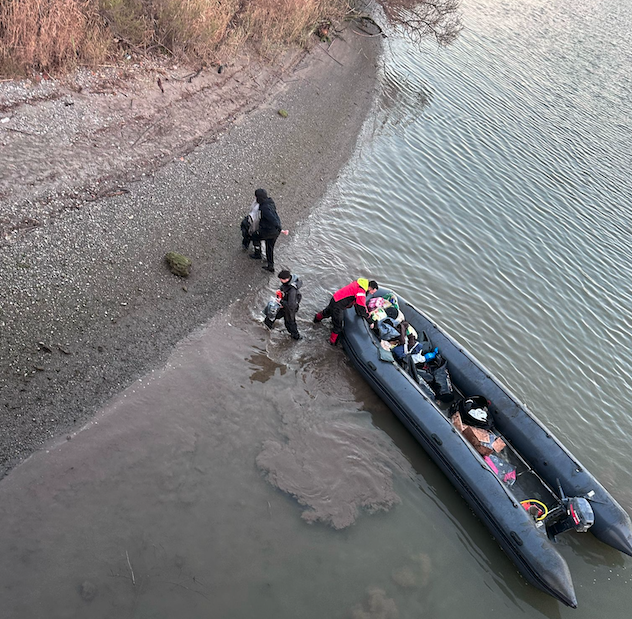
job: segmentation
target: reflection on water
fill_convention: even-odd
[[[432,93],[426,85],[420,85],[417,79],[408,74],[397,70],[398,68],[391,65],[384,65],[379,102],[378,101],[380,112],[379,116],[380,122],[379,129],[381,133],[387,130],[393,135],[396,131],[401,132],[405,130],[414,123],[425,107],[432,103]]]
[[[382,8],[395,26],[402,29],[405,36],[415,44],[425,43],[429,37],[435,44],[448,45],[456,39],[462,29],[461,15],[459,11],[461,0],[436,0],[423,2],[408,1],[393,3],[383,2]]]
[[[250,376],[250,381],[264,383],[274,376],[277,370],[279,370],[282,377],[288,368],[283,364],[277,363],[270,358],[266,351],[260,351],[252,354],[248,361],[251,365],[252,373]]]

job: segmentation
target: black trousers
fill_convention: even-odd
[[[347,306],[340,302],[336,302],[332,295],[329,305],[321,312],[324,318],[331,317],[333,326],[332,332],[336,334],[342,333],[343,327],[344,312]]]
[[[264,237],[260,236],[259,232],[255,232],[251,237],[252,242],[255,247],[260,246],[261,241],[265,241],[266,253],[266,259],[269,267],[274,267],[274,247],[277,239],[279,235],[279,233],[271,237]]]
[[[293,338],[298,339],[299,335],[298,329],[296,321],[296,311],[291,311],[283,307],[278,310],[276,315],[276,319],[283,318],[285,326],[287,330]]]

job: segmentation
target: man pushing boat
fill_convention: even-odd
[[[343,329],[343,323],[344,311],[354,306],[358,315],[365,319],[369,320],[366,304],[366,293],[374,294],[379,288],[377,281],[359,278],[335,292],[330,299],[328,306],[314,316],[314,322],[319,323],[325,318],[331,317],[333,326],[330,341],[331,345],[336,345],[338,338]]]

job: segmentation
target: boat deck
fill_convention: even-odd
[[[555,509],[559,504],[560,500],[555,491],[531,468],[527,462],[512,445],[509,439],[494,426],[493,430],[494,434],[503,440],[506,446],[500,453],[494,454],[515,471],[515,481],[508,483],[503,482],[508,491],[514,496],[517,502],[536,501],[546,506],[547,511]],[[395,361],[393,363],[399,370],[411,382],[428,398],[432,400],[437,408],[448,420],[452,422],[450,414],[451,403],[443,402],[435,396],[432,390],[424,380],[418,377],[415,371],[401,365]],[[463,392],[451,375],[454,391],[454,401],[476,394]],[[380,338],[372,331],[371,336],[376,347],[380,347]],[[482,464],[486,463],[484,457],[474,449],[476,455]],[[451,366],[448,361],[448,372]]]

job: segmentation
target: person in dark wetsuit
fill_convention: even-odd
[[[338,290],[333,294],[327,307],[315,315],[314,322],[319,323],[325,318],[331,317],[333,326],[332,332],[330,336],[330,344],[335,345],[343,328],[343,324],[344,310],[354,306],[358,315],[368,320],[369,319],[366,305],[366,292],[375,293],[379,287],[376,281],[363,278],[359,279]]]
[[[265,241],[267,265],[261,268],[270,272],[274,272],[274,246],[278,237],[281,232],[281,224],[274,201],[269,197],[265,189],[260,189],[255,190],[255,198],[259,205],[260,218],[258,230],[252,234],[251,239],[255,248],[255,252],[249,255],[255,259],[261,259],[260,241]],[[257,251],[257,244],[259,244],[259,248]]]
[[[283,318],[287,330],[293,339],[298,340],[303,339],[298,331],[296,320],[296,316],[302,296],[299,290],[302,286],[302,281],[297,275],[293,274],[288,270],[284,269],[277,274],[281,282],[280,290],[283,295],[280,300],[281,307],[276,314],[276,319]]]

